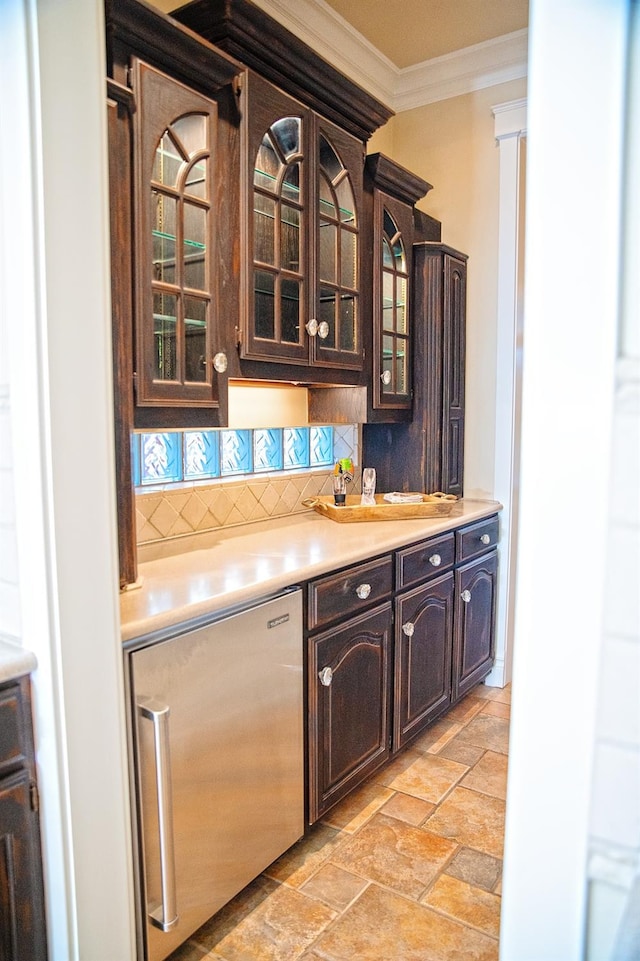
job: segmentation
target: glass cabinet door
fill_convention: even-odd
[[[409,330],[407,313],[408,271],[406,250],[402,235],[389,211],[385,207],[383,215],[382,250],[382,283],[381,298],[382,340],[380,380],[380,389],[383,398],[393,398],[401,401],[409,398]]]
[[[360,370],[362,365],[359,307],[359,216],[362,197],[363,143],[317,115],[257,75],[250,72],[246,79],[246,156],[247,214],[245,219],[246,311],[240,350],[242,359]]]
[[[411,326],[409,307],[411,262],[412,208],[378,191],[375,197],[374,228],[374,342],[373,377],[373,407],[379,410],[409,410],[411,406],[412,385]]]
[[[137,229],[137,404],[164,405],[187,402],[191,405],[216,406],[218,392],[217,375],[213,365],[215,312],[214,282],[212,269],[215,222],[213,175],[216,104],[138,61],[136,76],[138,109],[136,183],[140,214]],[[218,355],[217,367],[225,368],[224,360]]]
[[[299,116],[285,116],[272,123],[262,137],[253,166],[253,225],[252,248],[253,272],[252,280],[253,320],[251,331],[252,350],[284,358],[298,357],[306,353],[306,338],[302,322],[305,293],[305,251],[306,225],[303,144],[303,119]]]
[[[317,308],[316,356],[328,359],[332,356],[336,360],[349,354],[356,355],[358,346],[357,327],[358,301],[358,224],[355,198],[350,176],[330,141],[321,133],[319,140],[317,258],[318,283]]]

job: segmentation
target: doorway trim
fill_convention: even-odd
[[[496,378],[494,453],[494,497],[504,505],[501,515],[501,562],[499,566],[496,619],[496,650],[494,666],[485,683],[503,688],[511,680],[515,601],[519,474],[522,329],[523,221],[524,196],[521,188],[524,159],[523,143],[527,130],[527,99],[520,99],[493,106],[494,132],[499,152],[499,201]]]

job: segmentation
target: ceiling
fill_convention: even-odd
[[[402,69],[483,42],[520,30],[528,26],[528,0],[404,0],[394,3],[387,0],[320,0],[328,5],[362,35],[397,67]]]

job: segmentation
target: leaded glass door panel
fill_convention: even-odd
[[[312,315],[318,322],[317,332],[312,341],[312,362],[325,366],[353,369],[362,368],[362,354],[360,312],[360,266],[363,151],[361,143],[333,126],[320,122],[316,119],[316,182],[317,186],[316,219],[316,279],[315,302],[311,307]]]
[[[246,238],[246,269],[247,304],[246,333],[241,344],[242,357],[306,364],[308,358],[307,334],[304,327],[308,294],[308,159],[309,115],[305,108],[252,73],[247,80],[249,111],[247,146],[247,180],[248,210]]]
[[[137,109],[134,115],[135,157],[137,285],[136,296],[136,404],[140,405],[181,405],[215,407],[219,402],[220,374],[224,374],[225,363],[218,331],[214,275],[216,214],[214,202],[215,153],[217,104],[138,60],[134,72]]]
[[[240,340],[240,356],[244,359],[354,370],[362,369],[359,293],[360,275],[360,227],[364,152],[363,143],[326,121],[263,79],[249,71],[244,87],[247,114],[245,251],[244,265],[245,319]]]
[[[373,400],[375,409],[401,410],[410,409],[412,389],[411,325],[409,303],[412,245],[412,211],[410,207],[381,192],[376,192],[374,214],[374,334]]]
[[[383,214],[382,249],[382,296],[381,300],[382,340],[380,387],[383,396],[404,399],[409,397],[409,331],[407,318],[408,268],[406,247],[400,229],[385,206]]]

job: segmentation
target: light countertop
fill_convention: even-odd
[[[17,645],[8,642],[0,638],[0,682],[4,682],[9,681],[30,673],[37,667],[37,661],[35,655],[31,652]]]
[[[122,640],[127,641],[232,607],[251,602],[330,571],[421,540],[486,517],[499,511],[502,505],[495,501],[460,500],[448,516],[436,518],[353,523],[337,523],[313,511],[275,520],[198,534],[141,548],[139,556],[139,585],[121,593]]]

